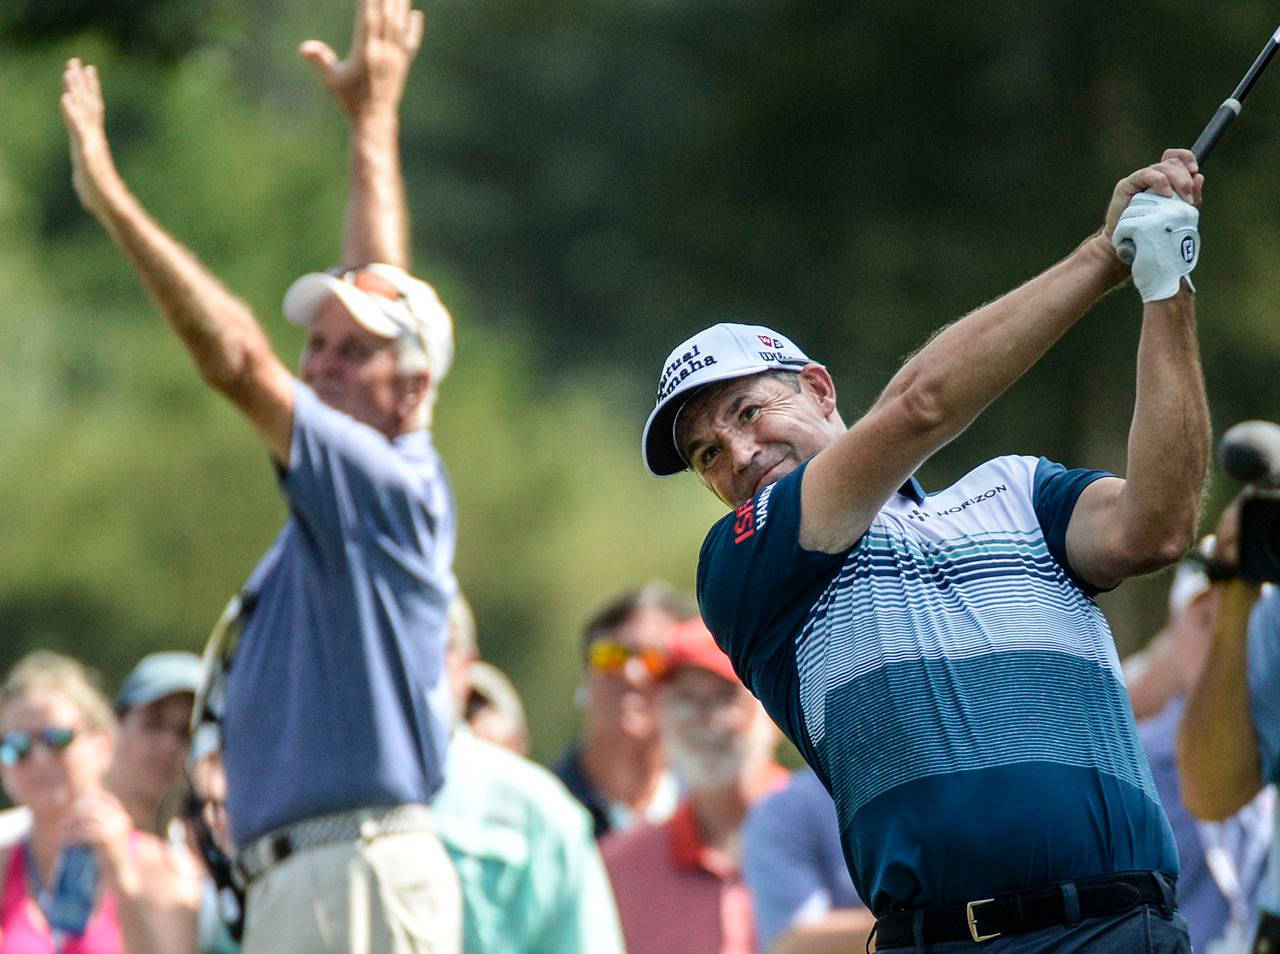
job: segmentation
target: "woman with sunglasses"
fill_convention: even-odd
[[[183,869],[182,860],[154,835],[135,830],[124,807],[102,787],[114,750],[115,720],[110,706],[79,662],[51,652],[36,651],[18,662],[0,687],[0,775],[10,799],[29,808],[33,822],[28,838],[0,852],[0,954],[184,954],[195,951],[196,875]],[[81,934],[53,930],[46,915],[53,893],[47,887],[60,861],[90,849],[97,880],[91,909]]]

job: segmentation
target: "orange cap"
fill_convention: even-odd
[[[670,637],[666,673],[668,678],[679,668],[693,666],[707,670],[736,684],[740,682],[728,657],[719,647],[701,619],[696,617],[676,626]]]

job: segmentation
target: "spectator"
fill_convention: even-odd
[[[759,705],[737,679],[727,658],[717,647],[699,619],[683,624],[672,636],[668,667],[656,702],[662,733],[672,764],[689,791],[672,818],[662,824],[643,824],[628,832],[612,834],[602,841],[602,851],[613,886],[629,954],[749,954],[757,949],[750,898],[739,873],[741,827],[751,805],[786,782],[786,773],[773,759],[780,736]]]
[[[672,626],[697,614],[692,602],[662,583],[652,583],[640,589],[622,594],[600,609],[584,630],[585,672],[576,698],[584,710],[584,733],[561,757],[552,770],[592,815],[596,838],[614,830],[626,830],[638,821],[661,822],[670,817],[678,800],[678,784],[666,764],[653,704],[657,673],[663,667],[668,637]]]
[[[144,657],[129,674],[116,698],[115,709],[120,728],[114,759],[106,780],[107,787],[120,799],[137,828],[165,838],[185,787],[184,767],[188,751],[194,695],[201,681],[200,658],[189,652],[159,652]]]
[[[449,749],[444,786],[433,807],[440,835],[459,874],[464,902],[464,951],[468,954],[623,954],[622,942],[614,903],[593,835],[591,819],[549,771],[478,736],[459,719]],[[470,671],[478,657],[472,615],[463,597],[457,597],[450,611],[450,638],[447,662],[458,700],[465,700]]]
[[[169,823],[185,785],[184,770],[193,700],[200,678],[200,659],[190,652],[155,653],[142,659],[127,678],[116,700],[118,732],[114,758],[105,785],[122,802],[137,828],[166,838],[169,834]],[[0,812],[0,848],[26,838],[30,827],[30,812],[23,806]]]
[[[750,810],[743,831],[743,874],[751,896],[760,949],[775,954],[837,954],[864,949],[874,918],[857,895],[843,857],[835,804],[812,769],[797,772],[785,788],[768,796]]]
[[[530,740],[526,717],[518,691],[508,677],[498,667],[476,658],[467,668],[467,679],[465,689],[464,721],[476,736],[504,747],[522,756],[528,756]]]
[[[243,892],[232,869],[231,857],[233,853],[226,809],[226,778],[220,751],[199,749],[192,745],[190,774],[191,790],[186,813],[186,834],[192,850],[202,860],[205,870],[198,920],[198,940],[200,954],[238,954],[240,947],[238,940],[243,930],[244,901]],[[195,740],[209,742],[216,737],[206,732]]]
[[[1177,567],[1170,589],[1167,624],[1140,656],[1147,661],[1129,681],[1134,700],[1155,700],[1164,695],[1154,712],[1138,719],[1138,728],[1158,792],[1173,831],[1181,866],[1177,889],[1178,906],[1187,921],[1194,951],[1212,951],[1216,942],[1244,951],[1255,918],[1258,895],[1264,878],[1271,833],[1274,790],[1266,787],[1253,801],[1230,818],[1217,822],[1197,821],[1183,803],[1176,762],[1176,740],[1187,697],[1203,669],[1215,626],[1214,602],[1209,579],[1198,564],[1186,560]],[[1126,676],[1133,667],[1132,659],[1126,662]]]
[[[429,285],[408,275],[408,224],[399,164],[399,107],[410,64],[422,40],[423,18],[406,0],[359,0],[351,52],[342,62],[326,44],[309,40],[301,49],[351,122],[350,185],[340,270],[301,276],[284,296],[285,317],[307,328],[299,381],[290,374],[250,311],[152,220],[118,175],[107,141],[97,72],[72,59],[63,76],[62,114],[69,132],[75,190],[130,261],[204,379],[243,412],[272,456],[289,509],[289,521],[248,581],[209,655],[224,662],[207,696],[210,713],[222,718],[230,825],[248,890],[244,947],[251,954],[291,950],[456,952],[461,937],[458,883],[426,807],[440,787],[451,713],[444,668],[445,616],[453,592],[454,508],[451,488],[428,432],[438,387],[453,358],[452,320]]]
[[[199,859],[189,848],[186,829],[174,817],[188,788],[185,767],[190,745],[190,727],[194,698],[201,681],[201,659],[190,652],[171,651],[153,653],[141,659],[124,681],[114,703],[119,729],[115,753],[105,787],[119,798],[137,828],[166,840],[170,851],[176,854],[175,864],[184,870],[199,870]],[[202,899],[197,918],[197,948],[200,954],[223,954],[230,951],[212,899],[212,882],[202,877]]]
[[[450,606],[449,616],[451,675],[456,700],[460,700],[463,721],[476,736],[506,748],[522,756],[528,756],[530,738],[525,713],[518,691],[507,675],[495,666],[481,659],[474,637],[475,625],[469,602],[459,594]],[[467,634],[465,647],[457,647],[459,634]],[[456,671],[466,677],[461,681],[453,677]]]
[[[181,954],[195,950],[196,871],[179,866],[177,857],[153,834],[136,829],[120,801],[102,786],[112,759],[116,728],[110,707],[79,662],[42,650],[21,659],[0,688],[0,761],[6,793],[32,812],[30,836],[0,853],[0,934],[5,950],[70,954]],[[93,849],[100,893],[82,937],[65,939],[53,933],[43,913],[42,895],[62,852],[70,845],[86,845]]]

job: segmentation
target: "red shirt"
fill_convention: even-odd
[[[601,852],[613,886],[628,954],[756,954],[755,925],[748,893],[734,859],[703,842],[690,801],[681,802],[673,817],[661,825],[645,824],[626,832],[610,835],[601,842]]]

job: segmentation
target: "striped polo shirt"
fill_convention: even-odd
[[[925,496],[914,480],[888,501],[853,548],[831,556],[799,546],[801,467],[715,524],[702,547],[697,588],[704,618],[737,671],[831,791],[837,807],[844,853],[858,891],[875,912],[960,903],[997,893],[1121,870],[1155,869],[1177,876],[1177,852],[1138,737],[1109,627],[1086,585],[1073,576],[1066,561],[1065,533],[1079,493],[1103,472],[1066,469],[1043,458],[1010,456],[988,461],[942,492]]]

